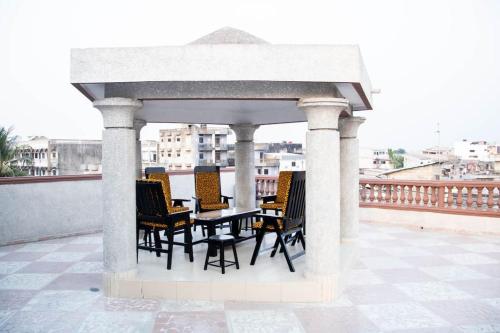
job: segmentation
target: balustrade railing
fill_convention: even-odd
[[[268,195],[275,195],[277,190],[278,178],[279,177],[273,176],[256,176],[256,187],[257,197],[260,198],[263,196]]]
[[[372,207],[393,209],[430,211],[457,214],[492,216],[500,217],[500,203],[499,199],[500,181],[419,181],[384,179],[360,179],[360,207]]]

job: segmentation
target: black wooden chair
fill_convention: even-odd
[[[259,254],[261,245],[264,237],[266,233],[271,232],[276,233],[276,240],[271,253],[271,257],[275,257],[274,256],[281,245],[280,253],[283,252],[289,268],[291,272],[295,271],[292,261],[298,257],[305,254],[305,241],[303,233],[303,227],[305,215],[305,171],[294,171],[290,181],[289,191],[285,197],[284,208],[282,216],[259,214],[256,217],[262,219],[255,223],[253,227],[257,230],[256,243],[250,264],[254,265]],[[289,254],[286,245],[287,243],[300,241],[304,250],[291,256]]]
[[[145,173],[146,179],[150,177],[148,176],[155,173],[165,173],[166,171],[164,167],[146,167],[145,169]]]
[[[217,166],[197,166],[194,168],[195,184],[195,198],[195,213],[217,210],[229,208],[229,199],[233,199],[232,197],[223,195],[221,193],[220,172],[220,168]],[[203,236],[205,236],[205,229],[202,227]],[[196,230],[196,226],[195,224],[194,230]],[[221,229],[223,226],[221,223]]]
[[[179,245],[184,247],[184,252],[189,254],[190,261],[193,262],[193,250],[192,245],[191,222],[189,214],[193,211],[182,211],[169,213],[165,199],[161,181],[157,180],[136,180],[136,196],[137,218],[136,236],[137,246],[137,261],[139,249],[154,251],[158,257],[163,253],[167,253],[167,269],[171,270],[173,247],[175,245]],[[145,229],[145,232],[152,232],[154,236],[154,247],[148,246],[146,242],[139,244],[139,229]],[[184,234],[184,242],[178,242],[173,239],[178,234]],[[161,240],[159,232],[163,230],[166,232],[167,240]],[[162,248],[162,242],[168,245],[166,250]]]

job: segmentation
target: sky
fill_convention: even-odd
[[[368,119],[359,130],[360,146],[376,148],[402,147],[410,151],[438,145],[437,123],[441,124],[440,146],[448,146],[460,139],[483,140],[500,143],[500,0],[459,1],[435,0],[274,1],[270,0],[236,1],[102,1],[40,1],[0,0],[0,126],[15,127],[15,134],[22,136],[43,135],[53,138],[86,139],[100,139],[102,134],[102,117],[89,101],[69,83],[70,48],[175,45],[183,45],[224,26],[230,26],[244,30],[274,44],[359,44],[374,89],[380,89],[381,93],[373,96],[374,110],[356,113]],[[306,124],[262,126],[255,134],[256,142],[305,141]],[[143,139],[158,139],[158,129],[169,125],[149,124],[141,133]]]

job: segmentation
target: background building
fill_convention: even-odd
[[[143,168],[150,167],[160,166],[158,157],[159,155],[159,145],[158,141],[152,140],[141,140],[141,150],[142,166]]]
[[[159,149],[159,163],[166,166],[170,170],[182,170],[191,169],[198,165],[215,165],[223,167],[228,166],[228,154],[227,137],[230,132],[229,128],[219,127],[208,127],[205,125],[198,126],[194,125],[184,125],[180,128],[170,129],[164,129],[159,131],[160,136]]]
[[[93,174],[101,173],[102,168],[101,164],[102,146],[100,140],[77,140],[55,139],[49,139],[43,136],[36,136],[19,143],[19,156],[22,161],[31,161],[20,166],[22,170],[33,176],[64,175]]]

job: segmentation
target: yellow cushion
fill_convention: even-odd
[[[263,221],[258,221],[254,223],[252,227],[254,229],[261,229],[263,225]],[[282,220],[278,219],[278,225],[281,231],[283,228]],[[272,225],[268,225],[266,229],[269,230],[273,231],[274,230],[274,226]]]
[[[177,206],[172,206],[171,211],[173,213],[181,212],[184,211],[188,211],[189,209],[189,207]]]
[[[220,183],[219,174],[216,172],[199,172],[195,174],[196,180],[196,196],[202,204],[221,204],[220,191]]]
[[[141,222],[142,225],[148,226],[154,228],[156,228],[165,229],[169,227],[167,225],[163,223],[153,222]],[[175,229],[182,227],[185,225],[186,221],[182,220],[183,221],[177,221],[174,226]],[[192,218],[190,221],[190,224],[194,224],[194,220]]]
[[[292,177],[293,172],[291,171],[280,171],[278,181],[278,188],[277,190],[275,203],[280,203],[284,204],[283,207],[286,207],[286,205],[288,198]]]
[[[225,209],[229,208],[229,205],[224,203],[205,204],[203,204],[202,202],[201,207],[201,209],[208,210],[216,210]]]
[[[264,203],[260,205],[260,208],[265,209],[270,209],[274,210],[278,209],[282,210],[283,208],[283,203],[276,203],[273,202],[269,203]]]

